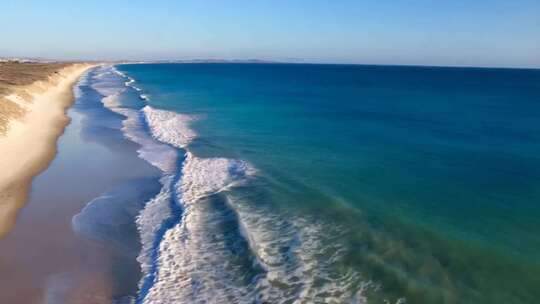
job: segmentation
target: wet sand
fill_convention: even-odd
[[[87,89],[68,112],[71,122],[58,141],[58,153],[48,168],[33,180],[29,201],[19,214],[16,227],[4,238],[0,240],[0,271],[5,279],[0,286],[0,303],[110,303],[112,298],[119,299],[135,294],[140,276],[139,266],[135,259],[139,251],[139,241],[133,218],[147,198],[159,190],[158,180],[159,172],[137,157],[137,146],[122,137],[120,130],[122,118],[102,107],[98,94]],[[88,208],[88,203],[94,201],[93,207],[100,204],[95,198],[107,198],[115,195],[118,199],[110,201],[106,213],[101,213],[99,208]],[[123,193],[135,193],[135,197],[122,197]]]
[[[69,120],[65,114],[66,109],[73,103],[72,87],[82,73],[93,65],[83,64],[58,65],[28,68],[27,64],[12,65],[2,65],[1,77],[2,91],[0,113],[0,154],[0,215],[0,239],[14,226],[18,211],[25,203],[32,178],[47,167],[56,153],[56,141],[63,131]]]

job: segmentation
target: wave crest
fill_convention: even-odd
[[[163,142],[179,148],[184,148],[196,137],[196,133],[188,125],[197,118],[193,116],[175,113],[170,111],[154,109],[152,106],[145,106],[142,110],[145,115],[146,121],[149,126],[154,137]]]
[[[182,201],[186,204],[194,202],[205,197],[228,189],[245,182],[247,178],[254,175],[255,169],[245,161],[225,158],[200,158],[196,157],[188,151],[183,170],[182,179],[179,192],[182,193]]]

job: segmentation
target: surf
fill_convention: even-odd
[[[262,178],[252,164],[240,159],[220,157],[199,157],[190,150],[190,144],[199,137],[190,124],[201,121],[201,116],[184,114],[155,108],[148,102],[138,109],[124,108],[118,99],[129,88],[146,96],[143,88],[138,90],[131,86],[137,80],[111,67],[102,73],[123,78],[124,87],[115,89],[105,86],[98,87],[104,95],[103,105],[112,111],[124,116],[122,131],[125,137],[139,145],[138,156],[162,171],[161,188],[157,195],[144,203],[144,207],[135,218],[141,242],[141,250],[137,258],[142,272],[136,303],[159,303],[163,302],[188,303],[200,301],[221,302],[233,299],[237,303],[270,302],[275,303],[324,301],[328,300],[363,303],[363,291],[375,287],[354,270],[336,271],[333,266],[343,260],[345,251],[338,242],[326,237],[333,229],[338,236],[340,228],[330,227],[313,219],[293,216],[272,209],[271,205],[237,194],[244,189],[253,189],[256,182]]]

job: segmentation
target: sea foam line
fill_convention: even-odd
[[[194,239],[195,235],[189,232],[197,226],[190,226],[199,215],[191,212],[196,202],[204,198],[227,190],[242,183],[245,179],[254,174],[255,170],[247,163],[239,160],[220,158],[198,158],[185,149],[196,136],[193,130],[189,127],[189,123],[195,120],[195,117],[157,109],[147,106],[142,109],[153,136],[160,141],[185,150],[186,154],[178,180],[171,189],[171,197],[175,202],[175,206],[179,206],[183,210],[181,218],[178,218],[172,228],[170,220],[160,232],[155,234],[152,255],[152,266],[142,285],[138,301],[150,303],[174,299],[178,300],[178,296],[170,284],[181,279],[177,276],[183,273],[189,276],[190,281],[195,279],[189,269],[191,263],[187,263],[185,258],[189,256],[196,259],[198,255],[194,255],[193,248],[189,246],[174,252],[168,252],[171,244],[171,239],[184,238]],[[189,290],[187,285],[183,292],[184,301],[209,294],[197,293],[186,294]],[[177,270],[170,273],[168,265],[175,266],[181,256],[183,259],[184,271]],[[152,204],[148,204],[138,219],[138,223],[142,224],[146,215],[151,213]],[[219,250],[207,251],[205,256],[209,254],[219,256]],[[209,268],[208,274],[213,273]],[[220,263],[225,262],[220,258]],[[145,229],[141,226],[141,231]]]
[[[180,180],[175,185],[177,198],[177,202],[182,205],[183,213],[181,218],[174,227],[166,231],[160,243],[154,284],[145,296],[145,303],[172,302],[181,303],[206,299],[212,302],[221,302],[232,296],[237,299],[243,298],[247,301],[249,292],[247,286],[241,285],[241,272],[233,262],[235,258],[227,249],[221,226],[223,221],[227,221],[227,217],[221,216],[218,210],[208,209],[206,205],[201,203],[202,199],[212,196],[244,183],[255,172],[247,163],[237,160],[221,158],[199,158],[187,151]],[[218,282],[222,287],[217,288],[208,287]],[[223,268],[225,264],[232,267]]]
[[[139,291],[136,299],[136,303],[144,303],[146,296],[155,283],[159,265],[158,261],[160,252],[159,249],[161,242],[166,232],[173,228],[181,219],[183,212],[181,205],[177,200],[177,192],[174,186],[180,180],[180,170],[177,174],[164,176],[161,180],[163,187],[158,195],[146,203],[145,207],[139,214],[136,219],[137,228],[141,236],[142,249],[136,260],[141,264],[142,276],[139,285]],[[184,160],[180,160],[181,165]]]
[[[238,201],[225,194],[227,201],[223,211],[209,209],[208,198],[244,184],[256,174],[255,169],[245,161],[222,158],[198,158],[186,149],[197,135],[189,126],[197,117],[157,109],[146,105],[140,112],[147,129],[155,139],[169,147],[173,147],[185,156],[177,159],[175,169],[165,172],[161,181],[163,186],[159,194],[148,202],[137,218],[137,225],[141,236],[142,248],[138,258],[143,272],[137,303],[161,303],[165,302],[186,303],[200,301],[227,301],[232,298],[239,303],[301,301],[328,301],[366,303],[364,292],[374,286],[369,281],[364,282],[356,272],[334,273],[329,266],[342,260],[343,248],[328,246],[332,241],[319,238],[330,227],[315,225],[302,218],[289,218],[272,210],[256,208],[249,203]],[[239,257],[227,247],[228,237],[219,229],[230,213],[227,209],[233,212],[242,238],[247,242],[249,249],[247,255],[253,258],[249,266],[253,273],[251,279],[242,284],[241,276],[245,273],[244,264],[231,263]],[[275,285],[288,286],[289,290],[276,289]],[[320,255],[328,257],[326,261],[320,261]]]
[[[139,292],[136,299],[136,303],[141,303],[147,290],[153,285],[154,277],[157,268],[158,248],[164,233],[178,222],[182,213],[181,205],[176,200],[177,194],[174,185],[178,182],[181,172],[181,165],[184,161],[184,157],[180,157],[181,151],[172,145],[161,142],[152,137],[147,117],[159,119],[161,113],[157,110],[156,115],[147,114],[142,110],[137,110],[123,107],[118,98],[126,89],[118,86],[102,85],[97,81],[92,87],[104,96],[101,101],[106,108],[125,117],[122,123],[122,130],[126,138],[140,145],[138,152],[139,156],[162,171],[164,176],[159,180],[163,187],[156,196],[146,203],[143,209],[136,218],[137,228],[140,234],[142,247],[137,259],[141,266],[143,276],[139,284]],[[124,78],[128,76],[114,68],[106,67],[95,76],[96,81],[114,74]],[[175,119],[169,115],[165,115],[169,120],[170,127],[178,126],[184,121],[170,122]],[[188,138],[183,138],[183,143],[187,144]],[[167,131],[163,131],[163,136],[167,136]],[[147,108],[147,112],[152,110]]]
[[[239,287],[235,277],[219,275],[223,273],[235,273],[235,268],[222,268],[222,264],[234,259],[227,250],[219,237],[220,232],[212,230],[212,225],[216,225],[225,219],[211,219],[214,215],[206,213],[198,202],[207,197],[225,191],[244,182],[256,172],[249,164],[239,160],[220,158],[201,159],[196,157],[188,151],[182,169],[181,177],[176,185],[178,201],[184,211],[178,223],[165,232],[160,241],[155,270],[153,286],[144,290],[144,303],[156,303],[162,301],[170,301],[185,302],[203,300],[211,301],[224,301],[231,297],[244,304],[256,297],[264,301],[279,302],[288,300],[313,301],[319,300],[327,294],[341,293],[333,299],[340,300],[354,298],[352,285],[359,281],[359,275],[351,272],[342,275],[336,274],[331,277],[326,275],[329,264],[341,258],[342,249],[329,247],[323,252],[334,250],[326,263],[317,260],[317,255],[323,255],[321,242],[317,237],[320,233],[321,228],[303,223],[302,219],[284,220],[278,215],[273,216],[272,212],[241,208],[236,204],[230,203],[229,208],[238,214],[238,224],[242,229],[244,237],[250,245],[251,251],[257,258],[257,263],[265,269],[264,274],[253,277],[250,284]],[[189,119],[179,114],[161,110],[157,110],[147,106],[144,111],[154,136],[160,140],[184,149],[193,137],[189,136],[177,136],[184,129],[189,134]],[[283,293],[273,288],[277,283],[299,291],[291,294]],[[323,287],[315,288],[322,282],[337,282],[333,284],[326,283]],[[208,288],[219,282],[220,288]],[[272,291],[261,294],[261,290]]]

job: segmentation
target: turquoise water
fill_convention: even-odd
[[[170,205],[154,205],[168,210],[162,217],[152,214],[152,245],[146,249],[148,268],[144,269],[138,301],[214,301],[306,303],[317,302],[395,303],[405,300],[409,303],[534,303],[540,292],[540,70],[321,65],[251,64],[140,64],[116,66],[122,76],[133,80],[117,100],[122,107],[141,111],[147,124],[146,131],[164,145],[179,152],[172,169],[164,170],[163,195],[169,195]],[[145,233],[144,223],[138,228]]]

